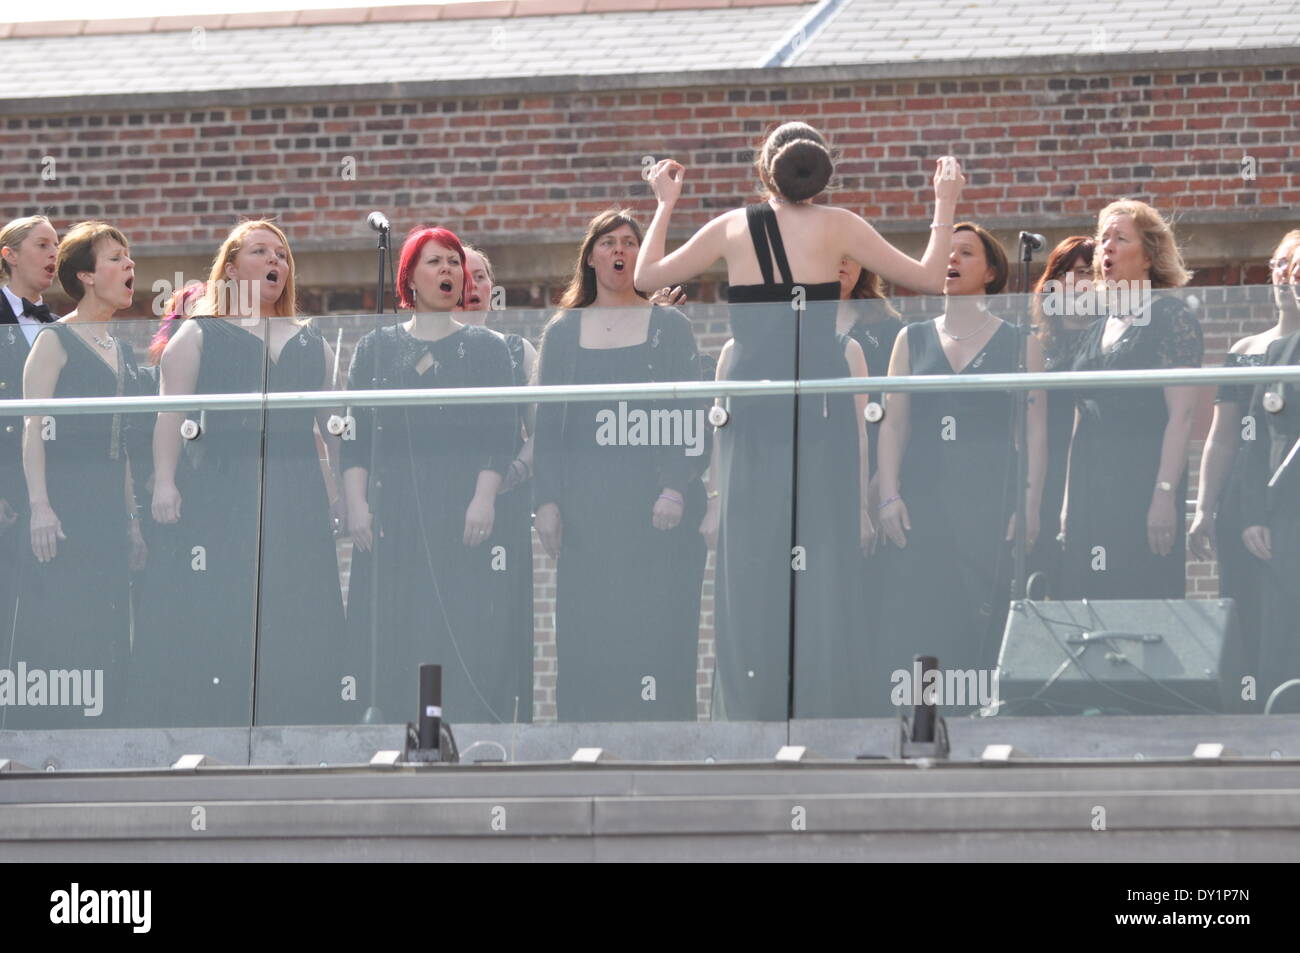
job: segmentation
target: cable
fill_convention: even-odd
[[[1056,625],[1071,626],[1085,631],[1100,627],[1102,623],[1091,601],[1084,599],[1084,604],[1094,621],[1094,626],[1085,626],[1070,620],[1048,619],[1034,602],[1026,602],[1056,642],[1067,659],[1067,663],[1073,663],[1079,671],[1098,687],[1140,706],[1162,708],[1175,713],[1188,713],[1186,708],[1163,705],[1122,691],[1109,684],[1100,681],[1079,662],[1089,643],[1084,643],[1077,655],[1063,642],[1052,626]],[[1201,705],[1163,684],[1126,658],[1110,640],[1106,640],[1107,647],[1118,654],[1119,660],[1126,662],[1138,673],[1199,712],[1215,714],[1214,710]],[[1038,691],[1045,691],[1048,684]]]

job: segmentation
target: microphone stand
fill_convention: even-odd
[[[1028,391],[1018,388],[1013,403],[1013,434],[1015,442],[1016,506],[1016,529],[1013,542],[1013,575],[1010,594],[1012,602],[1026,598],[1027,538],[1027,502],[1028,452],[1027,413]],[[1024,305],[1017,309],[1017,373],[1025,373],[1027,369],[1027,338],[1030,332],[1030,296],[1028,290],[1028,276],[1035,243],[1022,231],[1018,241],[1020,251],[1018,265],[1020,286]]]
[[[371,439],[367,501],[372,517],[371,564],[369,617],[370,633],[370,703],[363,716],[363,724],[384,724],[384,716],[378,704],[378,644],[380,581],[380,527],[377,520],[382,483],[376,470],[383,428],[378,408],[373,410],[373,431]],[[385,305],[385,266],[391,271],[391,253],[390,230],[382,227],[379,231],[377,244],[378,264],[378,278],[376,299],[377,307],[376,314],[383,315]],[[373,382],[378,380],[379,348],[375,348],[375,364],[372,375]]]

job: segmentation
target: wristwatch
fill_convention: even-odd
[[[1168,492],[1172,492],[1174,489],[1174,485],[1167,481],[1158,481],[1156,485],[1157,490]]]

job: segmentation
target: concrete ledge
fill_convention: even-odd
[[[601,747],[627,763],[769,761],[783,745],[801,745],[831,759],[854,759],[861,755],[892,756],[898,723],[888,718],[773,722],[591,723],[454,726],[459,749],[466,752],[476,741],[494,742],[505,749],[508,761],[518,763],[566,762],[579,747]],[[313,766],[367,764],[376,751],[402,747],[403,727],[390,726],[307,726],[181,729],[102,729],[47,731],[0,731],[0,756],[36,769],[60,771],[166,768],[184,754],[204,754],[225,765]],[[988,744],[1012,744],[1035,759],[1111,758],[1190,758],[1198,743],[1221,743],[1249,759],[1300,758],[1300,715],[1209,715],[1205,716],[985,718],[948,720],[954,760],[977,762]]]

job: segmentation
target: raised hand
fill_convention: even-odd
[[[665,159],[659,161],[651,170],[648,176],[649,183],[660,205],[673,205],[680,196],[685,173],[684,166],[672,159]]]

